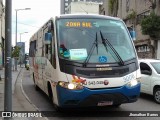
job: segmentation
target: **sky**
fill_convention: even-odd
[[[22,33],[24,34],[21,34],[21,42],[25,42],[26,46],[25,51],[27,54],[29,50],[29,41],[31,36],[47,21],[52,17],[60,14],[60,0],[12,0],[12,45],[15,46],[15,37],[16,19],[16,13],[15,9],[19,9],[32,8],[29,10],[21,10],[17,11],[17,42],[20,42],[20,33]],[[5,4],[5,0],[3,0],[4,6]],[[28,33],[24,33],[25,32],[29,32]]]

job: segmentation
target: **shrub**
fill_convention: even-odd
[[[151,13],[151,14],[143,19],[142,18],[141,25],[142,33],[145,35],[149,35],[150,37],[155,38],[160,37],[160,16],[158,16],[154,13]]]
[[[20,53],[20,50],[21,48],[17,46],[16,45],[12,51],[12,57],[14,57],[18,58]]]

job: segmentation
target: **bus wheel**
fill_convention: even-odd
[[[54,103],[54,99],[51,87],[50,83],[48,81],[48,94],[50,102],[53,104],[54,108],[57,112],[60,112],[61,110],[61,108]]]
[[[55,104],[54,103],[54,107],[55,111],[59,112],[63,112],[63,109]]]
[[[53,95],[50,83],[48,81],[48,93],[49,99],[53,104]]]
[[[40,88],[35,84],[35,90],[38,91],[39,91]]]
[[[39,87],[36,85],[35,81],[34,72],[33,75],[33,79],[36,92],[37,91],[39,91]]]

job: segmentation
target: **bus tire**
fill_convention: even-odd
[[[48,86],[47,84],[48,88],[48,95],[49,99],[53,104],[53,95],[50,83],[48,81]]]
[[[36,91],[39,91],[39,87],[36,85],[35,80],[34,74],[33,72],[33,76],[34,86]]]
[[[40,88],[35,84],[35,90],[38,91],[39,91]]]
[[[63,109],[55,104],[54,103],[54,108],[56,112],[63,112]]]
[[[54,103],[54,99],[53,94],[51,87],[51,85],[48,81],[48,96],[51,103],[53,104],[55,111],[60,112],[61,110],[61,108]]]

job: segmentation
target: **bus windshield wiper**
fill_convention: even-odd
[[[102,32],[100,30],[101,40],[102,38],[102,43],[105,47],[107,51],[108,49],[107,48],[107,44],[111,49],[112,51],[116,56],[119,61],[120,66],[121,65],[124,65],[124,62],[118,53],[109,41],[108,39],[104,39]]]
[[[87,67],[86,66],[93,52],[95,47],[96,47],[97,51],[97,55],[98,53],[98,45],[97,32],[96,33],[96,38],[90,50],[88,55],[83,64],[83,67]]]

